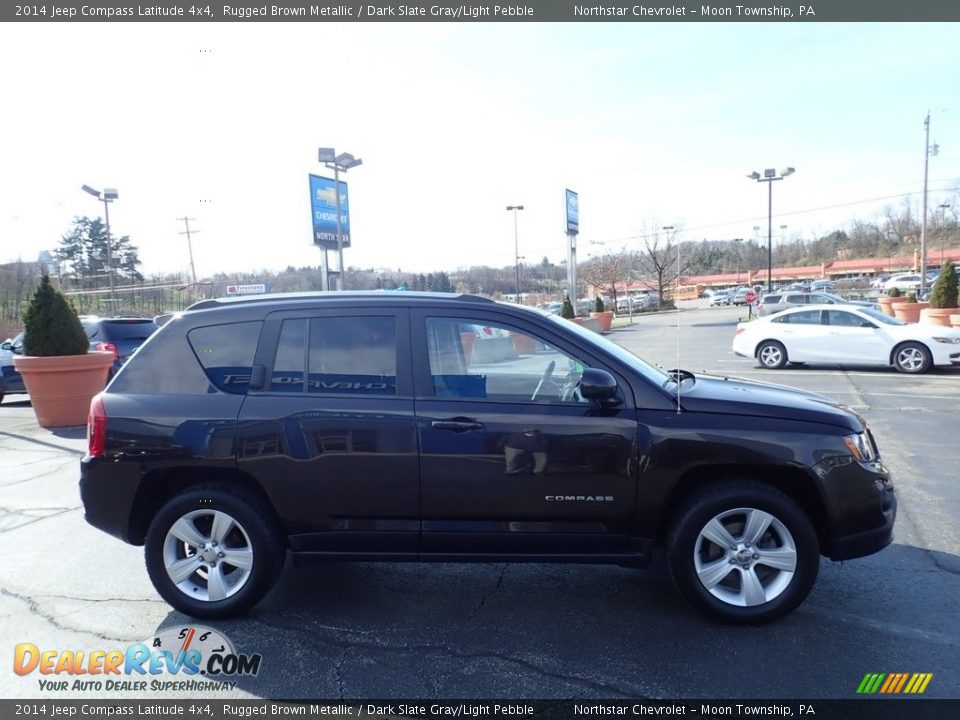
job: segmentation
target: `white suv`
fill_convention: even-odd
[[[908,274],[901,274],[892,276],[883,284],[883,292],[888,293],[891,289],[896,288],[902,292],[915,291],[919,289],[921,281],[921,275],[918,273],[912,273]]]

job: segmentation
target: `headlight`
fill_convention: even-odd
[[[934,337],[933,339],[938,342],[948,344],[960,344],[960,338],[952,337]]]
[[[860,462],[871,462],[877,459],[877,455],[872,444],[865,433],[859,433],[855,434],[847,435],[842,438],[853,457]]]

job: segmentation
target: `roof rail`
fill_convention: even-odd
[[[394,298],[425,299],[455,299],[468,302],[495,303],[492,299],[470,294],[409,291],[375,290],[371,291],[323,291],[279,293],[225,297],[202,300],[189,306],[186,311],[202,310],[228,306],[237,304],[311,300],[330,300],[369,299],[389,297]]]

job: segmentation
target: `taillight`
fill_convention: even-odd
[[[101,396],[99,394],[92,398],[88,420],[87,436],[88,442],[88,455],[91,457],[99,457],[105,455],[105,445],[107,425],[107,418]]]
[[[116,361],[120,359],[120,355],[119,350],[115,343],[109,342],[101,342],[97,344],[96,349],[100,351],[105,351],[114,353],[114,360]]]

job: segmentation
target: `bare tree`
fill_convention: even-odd
[[[627,255],[623,252],[615,254],[608,254],[585,263],[579,270],[581,276],[588,284],[597,288],[600,292],[611,296],[615,309],[617,300],[618,284],[624,286],[629,277],[629,261]]]
[[[652,227],[645,227],[643,237],[643,247],[638,256],[638,264],[643,274],[647,279],[648,286],[657,290],[659,304],[664,305],[664,289],[676,281],[682,270],[681,262],[678,258],[676,238],[677,229],[662,229],[655,222]]]

